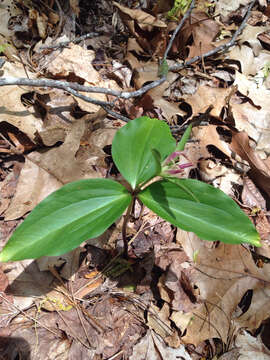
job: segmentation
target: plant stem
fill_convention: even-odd
[[[126,234],[127,224],[130,218],[131,212],[132,211],[135,199],[134,195],[130,203],[125,216],[124,215],[124,220],[122,228],[122,237],[124,245],[123,256],[126,259],[128,259],[128,242],[126,236]]]

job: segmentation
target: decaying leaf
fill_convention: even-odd
[[[190,260],[194,262],[194,267],[191,274],[191,280],[199,290],[199,300],[204,302],[199,307],[192,311],[192,319],[188,322],[185,336],[181,339],[186,343],[198,344],[207,339],[215,337],[221,338],[225,344],[229,336],[231,336],[231,330],[242,327],[242,322],[245,318],[245,327],[252,329],[257,328],[261,322],[263,317],[265,320],[269,315],[268,309],[262,309],[258,321],[255,321],[257,312],[256,305],[262,305],[263,301],[267,302],[269,298],[267,294],[269,290],[269,265],[266,265],[262,268],[257,268],[248,250],[241,246],[220,244],[214,248],[211,244],[201,240],[191,233],[186,233],[178,228],[177,238],[183,247]],[[251,289],[262,294],[262,299],[258,304],[255,296],[252,300],[249,316],[241,315],[234,318],[234,312],[244,294]],[[185,319],[188,316],[184,314]]]
[[[248,135],[244,132],[243,132],[233,134],[232,142],[230,146],[231,146],[232,150],[236,152],[243,159],[247,161],[251,167],[251,171],[250,175],[254,182],[261,188],[270,196],[270,169],[267,162],[263,161],[256,152],[250,145]]]
[[[80,78],[86,85],[104,87],[119,90],[119,88],[114,80],[104,81],[99,74],[94,68],[91,61],[95,59],[95,52],[91,50],[84,50],[80,45],[71,44],[69,48],[65,48],[58,56],[51,59],[48,58],[47,70],[52,76],[65,78],[69,76],[75,76]],[[98,111],[100,107],[97,105],[89,103],[77,98],[78,103],[81,109],[91,113]],[[102,101],[107,101],[106,95],[104,94],[83,93],[83,95]]]
[[[127,7],[121,5],[116,2],[112,2],[120,11],[126,15],[131,19],[136,21],[137,23],[145,25],[149,25],[157,27],[165,27],[167,26],[163,21],[159,20],[155,17],[141,10],[131,9]]]
[[[31,140],[34,140],[35,132],[43,130],[43,125],[41,120],[34,116],[34,112],[29,108],[23,105],[21,99],[22,95],[33,90],[27,87],[13,86],[2,86],[0,89],[0,98],[6,100],[1,101],[0,108],[0,121],[6,121],[15,126],[21,131],[27,135]],[[25,78],[26,76],[24,68],[21,64],[15,63],[6,62],[2,68],[5,77]],[[29,72],[28,74],[31,78],[35,78],[35,74]]]
[[[180,358],[184,360],[191,360],[190,356],[183,346],[180,346],[177,350],[166,346],[160,337],[150,330],[148,330],[147,334],[142,338],[138,344],[134,346],[133,353],[129,360],[139,360],[150,359],[157,360],[161,358],[164,359],[173,359]]]
[[[238,352],[240,356],[237,358],[240,360],[254,360],[252,359],[261,360],[268,360],[270,356],[270,352],[268,348],[263,344],[261,338],[259,337],[255,337],[251,335],[246,331],[242,330],[237,336],[235,340],[235,344],[238,349]]]

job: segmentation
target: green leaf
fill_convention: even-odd
[[[102,234],[114,221],[118,219],[128,206],[131,200],[131,196],[126,189],[120,184],[108,179],[88,179],[69,183],[50,195],[39,204],[16,230],[0,254],[0,261],[19,260],[30,258],[37,258],[46,255],[56,256],[67,252],[75,248],[84,241]]]
[[[177,151],[183,151],[185,147],[186,143],[188,140],[190,136],[192,128],[192,124],[190,124],[185,131],[182,137],[181,138],[181,139],[177,145],[176,149],[174,150]]]
[[[253,224],[249,219],[233,200],[221,191],[205,183],[192,179],[175,179],[164,180],[153,183],[141,192],[138,197],[145,205],[157,214],[174,225],[187,231],[193,232],[203,239],[213,241],[218,240],[223,242],[232,244],[249,243],[256,246],[260,246],[260,238]]]
[[[156,164],[156,174],[160,174],[162,169],[161,164],[161,156],[159,152],[155,149],[151,149],[153,156],[153,158]]]
[[[160,77],[164,76],[167,77],[169,71],[169,67],[167,62],[166,59],[163,59],[160,64],[158,70],[158,76]]]
[[[153,177],[158,174],[158,168],[152,151],[153,149],[159,152],[162,161],[175,149],[176,145],[175,141],[170,132],[169,126],[164,122],[157,119],[152,119],[148,117],[142,117],[131,121],[120,129],[119,129],[114,138],[112,146],[112,153],[113,159],[119,171],[130,184],[134,190],[140,183],[148,181]]]

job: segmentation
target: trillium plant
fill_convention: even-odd
[[[217,188],[198,180],[179,178],[174,175],[183,172],[184,168],[191,165],[183,152],[185,144],[190,134],[191,127],[188,128],[178,144],[172,136],[168,125],[163,121],[146,117],[142,117],[131,121],[117,131],[112,144],[112,157],[117,168],[129,185],[126,187],[112,179],[84,179],[67,184],[44,199],[30,214],[16,230],[0,254],[0,261],[13,261],[31,258],[35,259],[45,255],[54,256],[63,254],[77,247],[84,241],[99,236],[125,212],[125,219],[122,230],[126,256],[127,254],[126,226],[133,207],[134,202],[137,198],[150,209],[158,215],[175,226],[195,233],[202,239],[212,241],[218,240],[225,243],[235,244],[248,243],[260,247],[260,238],[253,224],[246,215],[233,200]]]

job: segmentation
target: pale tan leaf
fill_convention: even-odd
[[[149,329],[147,333],[134,347],[132,356],[130,356],[130,360],[142,360],[149,359],[153,360],[168,359],[175,359],[180,358],[184,360],[191,360],[190,356],[183,345],[176,349],[171,348],[166,345],[159,336],[155,334],[151,331]]]
[[[95,52],[92,50],[87,50],[78,45],[70,44],[70,46],[62,51],[58,56],[53,58],[47,65],[47,71],[55,76],[67,77],[71,74],[74,74],[80,78],[85,81],[85,85],[103,87],[107,88],[111,88],[119,90],[119,88],[115,81],[111,80],[104,81],[101,77],[99,73],[95,70],[91,63],[95,56]],[[86,102],[83,100],[76,98],[80,107],[82,109],[91,113],[95,112],[99,110],[100,106]],[[82,93],[83,95],[102,101],[107,101],[107,98],[105,94]]]
[[[241,35],[239,43],[242,44],[246,42],[250,45],[256,57],[257,56],[258,56],[260,51],[262,48],[261,42],[257,39],[257,35],[268,30],[269,30],[269,28],[264,26],[252,26],[248,24],[247,23]]]
[[[22,104],[21,97],[24,94],[32,91],[32,88],[24,87],[20,86],[0,86],[0,121],[6,121],[11,124],[15,126],[24,133],[33,141],[35,136],[36,131],[41,131],[43,127],[42,121],[35,116],[34,115],[34,111],[29,108],[29,109]],[[24,68],[21,64],[15,63],[6,62],[2,68],[4,72],[4,77],[26,78],[26,74]],[[35,78],[36,75],[28,71],[29,78]]]
[[[20,218],[28,212],[32,210],[35,206],[52,192],[56,190],[62,186],[62,183],[43,169],[38,166],[32,162],[26,159],[23,169],[21,171],[15,195],[12,199],[11,203],[5,213],[5,220],[10,220]]]
[[[263,268],[257,268],[249,251],[243,247],[238,245],[230,245],[221,243],[217,246],[211,243],[201,240],[195,235],[178,229],[177,236],[178,241],[183,247],[192,262],[196,259],[191,277],[194,283],[198,288],[200,294],[199,298],[204,302],[201,306],[193,311],[193,320],[188,324],[186,334],[182,339],[187,343],[198,344],[203,341],[210,338],[217,337],[222,339],[226,343],[232,327],[236,329],[242,326],[241,322],[241,315],[239,318],[235,317],[234,313],[240,301],[245,293],[249,290],[257,291],[262,294],[262,298],[259,302],[260,305],[266,304],[269,299],[267,295],[269,290],[270,278],[269,274],[270,266],[265,264]],[[269,310],[263,307],[258,322],[253,322],[256,318],[257,301],[255,295],[252,299],[253,304],[250,309],[249,318],[245,318],[245,313],[242,316],[246,320],[245,327],[252,329],[269,316]],[[177,320],[183,323],[183,320]]]
[[[221,0],[217,2],[215,8],[215,15],[219,15],[220,14],[224,16],[226,16],[233,11],[237,10],[241,5],[244,6],[248,4],[249,4],[250,1],[248,0]]]
[[[232,104],[232,109],[236,124],[237,129],[246,131],[250,137],[252,137],[257,143],[257,150],[263,150],[269,153],[270,149],[270,94],[264,85],[258,86],[255,81],[250,80],[244,75],[238,72],[236,72],[234,85],[237,85],[239,92],[251,99],[256,107],[255,107],[248,103],[238,104]]]
[[[9,220],[18,218],[22,216],[27,212],[32,210],[37,204],[47,196],[65,183],[85,178],[101,177],[102,176],[88,165],[89,158],[85,158],[81,161],[76,159],[76,154],[80,146],[81,139],[84,133],[85,125],[84,120],[80,119],[73,124],[70,131],[66,137],[65,142],[59,147],[51,149],[45,153],[32,152],[29,156],[21,173],[15,196],[12,201],[8,209],[5,213],[5,219]]]
[[[235,344],[238,349],[239,355],[238,360],[269,360],[270,356],[270,351],[262,342],[261,338],[259,337],[254,337],[248,333],[249,332],[242,330],[237,336],[235,340]]]

